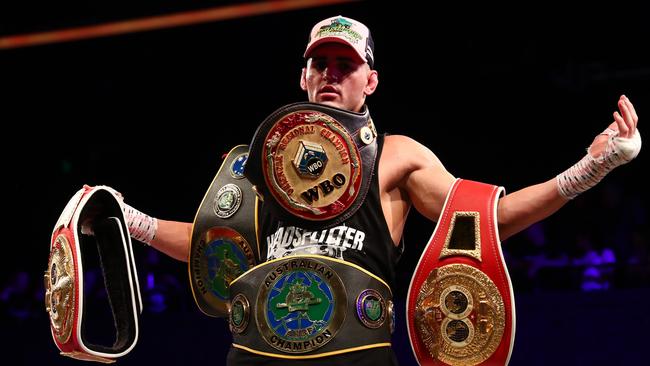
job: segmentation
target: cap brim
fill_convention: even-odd
[[[317,40],[309,44],[303,56],[305,58],[309,58],[311,53],[319,46],[326,43],[336,43],[345,45],[351,48],[355,51],[356,55],[359,56],[360,60],[364,62],[367,62],[365,54],[361,54],[359,50],[350,43],[344,39],[339,37],[335,37],[331,36],[332,37],[324,37]]]

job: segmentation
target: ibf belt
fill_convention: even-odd
[[[282,107],[266,118],[258,128],[251,143],[249,166],[245,173],[275,215],[285,221],[307,228],[334,226],[349,218],[361,205],[365,199],[373,173],[377,151],[376,132],[367,108],[360,114],[315,103],[296,103]]]
[[[251,268],[258,262],[260,254],[256,236],[257,210],[257,199],[251,185],[243,174],[248,158],[248,146],[240,145],[235,147],[228,153],[204,197],[195,217],[191,237],[191,245],[188,263],[190,282],[195,301],[200,310],[208,316],[223,317],[228,316],[229,288],[230,282]]]
[[[130,352],[136,344],[138,336],[138,317],[142,309],[142,302],[129,233],[124,219],[121,203],[113,189],[103,186],[90,187],[86,186],[75,194],[68,203],[56,224],[52,233],[48,268],[45,274],[45,305],[50,318],[51,332],[54,340],[62,355],[82,360],[112,363],[114,359]],[[93,307],[93,300],[84,300],[84,282],[87,263],[92,263],[91,256],[99,256],[105,287],[113,318],[113,327],[109,329],[89,329],[87,317],[95,313],[95,309],[102,312],[106,307]],[[84,336],[88,333],[115,334],[104,339],[111,339],[111,344],[92,343]],[[82,222],[93,235],[87,235],[81,232]]]
[[[506,365],[511,355],[515,331],[515,310],[513,290],[500,245],[496,215],[498,198],[504,192],[503,188],[476,182],[458,179],[453,185],[448,194],[442,214],[430,241],[421,257],[411,281],[407,299],[407,320],[409,339],[419,365]]]
[[[316,255],[299,255],[273,260],[257,266],[231,283],[230,327],[233,334],[233,346],[256,354],[285,359],[303,359],[316,358],[365,349],[390,346],[393,311],[391,290],[383,280],[357,265],[340,260]]]

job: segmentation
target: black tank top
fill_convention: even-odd
[[[307,230],[281,221],[269,214],[269,211],[262,207],[260,239],[260,245],[262,252],[267,254],[266,261],[290,255],[303,254],[317,254],[345,260],[357,264],[382,278],[393,288],[395,277],[395,267],[402,250],[402,246],[396,247],[393,243],[381,206],[378,176],[378,167],[384,141],[384,135],[379,135],[377,141],[377,155],[368,193],[362,206],[347,220],[336,226],[313,230]]]

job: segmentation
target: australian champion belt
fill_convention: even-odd
[[[259,265],[232,282],[230,288],[232,297],[229,318],[234,347],[265,356],[288,359],[306,359],[322,357],[365,349],[390,346],[391,333],[394,319],[391,290],[383,280],[359,266],[342,260],[316,255],[297,255],[274,260]]]
[[[419,365],[506,365],[511,355],[515,332],[515,310],[513,290],[500,245],[497,222],[497,200],[504,190],[500,187],[458,179],[449,191],[441,216],[431,239],[420,259],[412,278],[407,297],[407,319],[409,339]]]
[[[119,199],[113,189],[103,186],[90,187],[86,186],[71,198],[57,222],[52,233],[48,268],[45,274],[45,305],[50,317],[51,332],[54,340],[62,355],[82,360],[110,363],[131,351],[138,340],[138,319],[142,306],[136,269],[130,238]],[[97,317],[109,306],[96,306],[93,298],[87,299],[84,295],[87,268],[93,257],[98,257],[113,320],[107,328],[92,326],[102,323],[93,323],[90,317]],[[110,343],[94,341],[89,335],[98,333],[109,334]],[[93,234],[83,234],[81,228],[83,223]]]
[[[256,236],[257,210],[257,198],[250,184],[243,174],[248,158],[248,146],[239,144],[228,153],[204,197],[195,217],[191,237],[191,245],[188,263],[190,282],[195,301],[201,311],[209,316],[224,317],[228,316],[228,303],[230,299],[229,283],[252,267],[259,261],[260,253]]]
[[[252,140],[248,165],[245,174],[274,213],[281,219],[306,228],[325,227],[339,224],[354,214],[364,201],[373,172],[377,152],[376,131],[366,107],[361,114],[314,103],[295,103],[280,108],[264,120],[257,130]]]

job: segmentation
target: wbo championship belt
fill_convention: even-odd
[[[340,109],[318,104],[303,102],[287,105],[277,110],[264,120],[257,130],[252,140],[248,168],[244,173],[277,217],[305,228],[319,228],[337,225],[353,215],[363,202],[368,191],[377,153],[376,130],[366,107],[362,113],[355,113]]]
[[[228,153],[205,195],[194,219],[191,237],[191,245],[188,263],[190,282],[195,301],[200,310],[208,316],[227,317],[230,298],[229,284],[235,279],[258,263],[261,254],[258,244],[256,232],[257,218],[257,198],[250,184],[243,174],[248,158],[248,145],[238,145]]]
[[[62,355],[82,360],[112,363],[115,358],[123,356],[132,350],[138,339],[138,317],[142,310],[142,302],[129,233],[124,217],[118,193],[106,186],[84,187],[70,199],[58,220],[52,233],[48,268],[45,273],[45,305],[50,318],[51,332],[55,343],[60,350]],[[84,299],[85,266],[93,257],[99,257],[104,283],[112,313],[114,329],[107,331],[115,334],[111,344],[96,344],[87,339],[87,334],[92,333],[88,323],[93,324],[88,317],[96,310],[104,311],[105,307],[95,309],[91,300]],[[82,225],[90,230],[91,234],[82,234]]]
[[[501,249],[496,218],[498,197],[504,193],[504,188],[466,180],[458,179],[449,191],[441,216],[432,237],[420,259],[410,283],[407,299],[407,320],[409,339],[419,365],[507,365],[512,351],[515,332],[515,310],[513,289]]]

